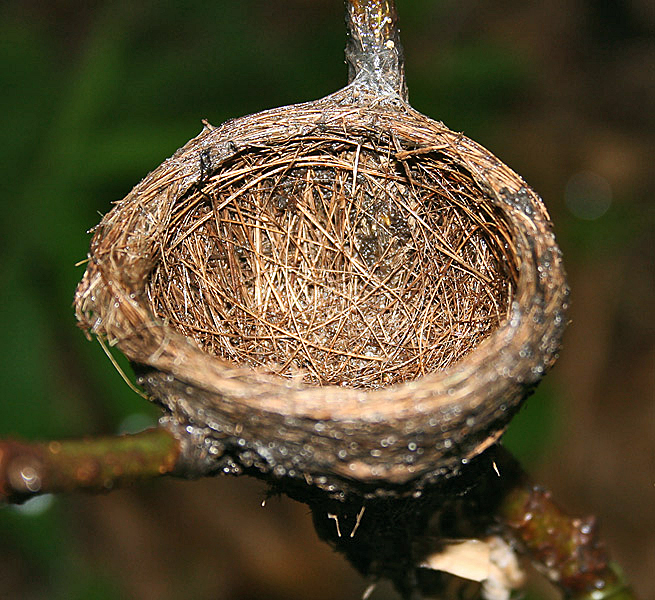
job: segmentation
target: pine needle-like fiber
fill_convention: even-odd
[[[296,139],[284,147],[264,147],[241,153],[199,184],[174,206],[167,228],[161,233],[163,252],[146,285],[147,296],[154,313],[200,345],[205,351],[242,365],[320,385],[379,387],[409,380],[447,367],[467,354],[506,317],[516,277],[507,226],[469,174],[438,152],[405,156],[390,147],[341,137]]]

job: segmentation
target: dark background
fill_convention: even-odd
[[[541,482],[553,489],[557,499],[576,514],[597,514],[607,542],[644,599],[655,590],[655,221],[652,174],[655,115],[655,8],[651,1],[554,0],[542,3],[519,1],[398,0],[411,100],[416,108],[479,141],[525,177],[543,197],[551,212],[573,289],[570,325],[559,362],[511,427],[506,441]],[[88,230],[150,170],[199,132],[201,117],[213,123],[270,107],[318,98],[345,84],[343,6],[340,0],[264,0],[173,2],[106,0],[93,2],[12,0],[0,7],[0,144],[3,190],[0,199],[0,351],[0,433],[33,439],[131,431],[155,422],[158,412],[126,387],[96,343],[87,342],[75,325],[70,304],[89,242]],[[49,599],[310,599],[359,598],[367,583],[315,536],[306,507],[283,498],[261,507],[265,486],[252,480],[219,478],[194,482],[164,480],[100,497],[72,495],[0,510],[0,598]],[[396,597],[384,585],[371,600]]]

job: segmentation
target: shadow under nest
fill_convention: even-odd
[[[449,366],[467,354],[507,317],[516,277],[510,233],[504,219],[467,172],[438,152],[414,155],[381,140],[316,135],[291,141],[285,145],[264,146],[239,153],[213,173],[208,174],[172,207],[160,232],[160,252],[144,289],[154,315],[196,342],[204,351],[227,360],[273,374],[301,380],[305,384],[375,388],[403,382]]]

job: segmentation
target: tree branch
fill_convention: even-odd
[[[396,94],[405,101],[409,100],[405,77],[403,49],[400,40],[397,14],[394,0],[346,0],[346,19],[348,38],[345,54],[349,69],[348,83],[357,80],[367,87],[375,90],[379,95]]]
[[[0,503],[19,503],[37,494],[75,491],[79,490],[96,491],[107,491],[116,486],[160,476],[171,472],[175,467],[180,451],[179,443],[168,430],[154,428],[136,434],[82,439],[44,442],[29,442],[14,440],[0,440]]]
[[[481,488],[487,497],[498,495],[500,501],[493,510],[496,522],[516,540],[527,557],[536,564],[569,600],[637,600],[635,596],[609,558],[598,537],[594,520],[574,518],[568,515],[553,502],[550,493],[532,483],[515,459],[505,450],[497,448],[492,458],[494,466],[503,477],[490,488],[483,484]],[[136,434],[49,442],[29,442],[14,440],[0,440],[0,503],[20,503],[33,496],[44,493],[70,492],[82,490],[96,492],[107,491],[117,486],[169,474],[184,476],[184,463],[181,446],[172,433],[162,428],[154,428]],[[321,501],[319,513],[325,512]]]
[[[515,483],[505,493],[497,511],[497,517],[501,524],[519,543],[528,557],[569,600],[637,600],[615,565],[610,562],[610,558],[599,538],[594,518],[574,518],[567,514],[552,500],[550,492],[534,484],[512,456],[506,450],[500,449],[501,472],[514,478]]]

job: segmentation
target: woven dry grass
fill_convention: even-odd
[[[207,352],[239,364],[313,384],[358,387],[379,387],[409,380],[445,368],[464,357],[506,317],[515,284],[516,273],[510,236],[502,217],[467,173],[441,153],[407,154],[374,140],[363,142],[346,137],[315,136],[274,147],[264,147],[240,153],[204,179],[174,206],[166,227],[161,233],[161,256],[146,283],[146,296],[155,315],[197,342]]]

